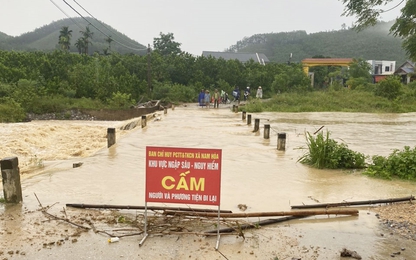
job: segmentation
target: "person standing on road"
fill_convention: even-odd
[[[208,108],[210,108],[211,96],[208,89],[207,91],[206,89],[204,97],[205,102],[205,106]]]
[[[250,94],[250,87],[247,87],[244,92],[244,100],[245,102],[248,98]]]
[[[218,89],[215,89],[215,91],[213,95],[214,103],[214,108],[219,108],[220,98],[220,92],[219,94]]]
[[[256,98],[257,98],[261,99],[263,94],[262,88],[263,87],[259,86],[256,93]]]
[[[238,86],[235,86],[237,87],[233,90],[232,94],[233,92],[234,101],[238,103],[236,104],[239,104],[240,95],[240,91]]]
[[[200,106],[203,107],[205,104],[205,97],[204,99],[205,93],[203,88],[199,94],[198,99],[198,101]]]

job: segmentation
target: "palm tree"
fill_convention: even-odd
[[[87,26],[85,31],[80,31],[80,32],[83,36],[82,38],[83,42],[83,46],[84,54],[88,54],[88,46],[91,44],[90,39],[92,39],[93,33],[90,29],[89,26]]]
[[[80,38],[75,42],[75,46],[77,47],[79,54],[82,54],[84,50],[84,42],[82,38]]]
[[[71,29],[70,31],[68,26],[63,26],[60,31],[59,40],[59,42],[58,42],[61,47],[61,49],[65,51],[69,51],[70,47],[70,42],[72,35],[72,31]]]

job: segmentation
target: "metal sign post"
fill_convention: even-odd
[[[218,225],[216,249],[218,249],[220,238],[219,230],[220,218],[221,163],[222,155],[222,150],[218,149],[192,148],[162,147],[146,147],[146,155],[145,208],[145,219],[144,236],[139,245],[142,245],[148,236],[147,225],[147,202],[166,203],[193,204],[218,206]]]

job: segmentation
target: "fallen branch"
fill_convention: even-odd
[[[111,205],[83,204],[66,204],[67,207],[82,208],[92,208],[113,209],[128,209],[145,210],[145,206],[141,206],[119,205]],[[218,210],[210,209],[200,209],[192,208],[170,207],[164,207],[152,206],[148,206],[147,209],[150,210],[159,210],[163,211],[168,210],[189,211],[198,212],[218,212]],[[228,210],[220,210],[221,213],[232,213],[232,211]]]
[[[377,204],[386,203],[390,203],[408,201],[415,200],[415,196],[411,196],[407,197],[400,198],[382,199],[377,200],[357,201],[350,202],[332,203],[328,203],[309,205],[296,205],[290,207],[293,209],[302,209],[321,208],[338,207],[343,206],[347,206],[366,205]]]
[[[60,220],[68,223],[78,227],[82,228],[86,230],[90,230],[91,229],[90,227],[86,227],[70,221],[67,219],[61,218],[49,213],[46,211],[42,210],[41,212],[44,214],[57,220]]]
[[[236,218],[255,217],[259,217],[282,216],[300,216],[323,215],[358,215],[358,210],[350,209],[326,209],[328,210],[310,211],[299,211],[265,212],[241,213],[221,213],[219,217],[226,218]],[[195,212],[174,211],[170,210],[167,210],[163,213],[166,215],[183,215],[205,217],[217,217],[218,215],[217,213]]]
[[[322,126],[312,134],[314,134],[314,135],[318,133],[324,126]]]
[[[153,236],[157,236],[172,235],[189,235],[206,236],[217,236],[217,233],[215,233],[197,232],[190,231],[186,232],[171,231],[168,231],[164,232],[147,232]],[[220,233],[220,235],[239,235],[238,232],[233,233],[227,232],[223,233]]]

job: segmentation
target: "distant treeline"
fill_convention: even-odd
[[[306,31],[299,31],[259,34],[254,35],[243,39],[232,46],[227,50],[234,52],[253,52],[264,53],[271,61],[278,62],[299,62],[303,59],[318,56],[337,58],[361,58],[365,60],[391,60],[401,64],[407,60],[407,56],[402,47],[402,40],[389,34],[389,29],[394,22],[379,22],[376,26],[368,28],[360,32],[354,30],[345,26],[340,30],[307,34]]]
[[[220,89],[231,93],[235,86],[242,88],[262,86],[264,90],[264,97],[269,97],[278,92],[301,88],[306,88],[310,85],[309,80],[302,71],[301,64],[283,64],[271,63],[264,66],[252,61],[245,63],[234,60],[217,59],[203,56],[195,57],[187,53],[163,56],[156,51],[144,56],[112,54],[108,55],[82,55],[60,51],[48,52],[34,52],[0,51],[0,97],[10,97],[23,106],[26,112],[42,112],[34,102],[34,97],[45,97],[49,100],[53,97],[57,97],[98,100],[105,103],[114,98],[114,94],[127,95],[131,103],[143,99],[164,99],[179,102],[196,102],[197,96],[201,89]]]
[[[284,63],[290,62],[299,63],[302,59],[318,56],[337,58],[361,58],[365,60],[392,60],[400,64],[404,63],[408,58],[402,47],[402,40],[389,34],[389,29],[394,22],[380,22],[375,26],[358,32],[344,25],[338,30],[308,34],[304,31],[299,31],[259,34],[244,38],[228,48],[228,51],[236,52],[263,53],[273,62]],[[122,54],[134,54],[145,55],[147,44],[141,44],[133,40],[104,23],[91,18],[87,17],[88,22],[81,18],[68,18],[57,21],[16,37],[12,37],[0,32],[0,50],[45,51],[53,51],[61,48],[58,43],[61,29],[67,26],[72,32],[70,51],[76,53],[76,40],[82,36],[82,32],[88,26],[92,33],[91,45],[89,47],[89,54],[109,52],[116,52]],[[111,43],[107,42],[111,36]]]

